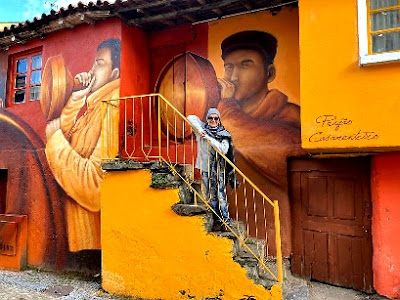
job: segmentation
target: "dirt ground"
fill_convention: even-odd
[[[75,300],[104,300],[108,299],[125,300],[132,299],[127,297],[121,297],[110,295],[101,289],[100,277],[86,278],[75,275],[67,274],[60,274],[35,270],[27,270],[20,272],[4,271],[0,271],[0,300],[43,300],[52,299]],[[354,299],[359,300],[383,300],[387,298],[376,295],[369,295],[354,290],[342,288],[316,282],[311,282],[292,275],[286,271],[285,274],[285,282],[283,286],[284,295],[283,299],[288,300],[350,300]],[[222,300],[235,300],[233,299],[221,299]]]
[[[309,281],[298,277],[291,274],[287,265],[285,268],[285,281],[283,287],[283,299],[286,300],[384,300],[388,298],[374,294],[368,294],[350,289],[338,287],[314,281]]]

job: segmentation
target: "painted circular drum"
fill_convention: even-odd
[[[57,118],[61,115],[61,112],[73,91],[79,90],[85,88],[79,83],[78,79],[74,79],[65,64],[64,58],[60,54],[49,58],[46,63],[43,71],[41,96],[40,103],[43,114],[47,121],[50,121]]]
[[[161,94],[180,112],[186,116],[194,114],[198,116],[200,119],[204,119],[207,111],[210,107],[216,107],[219,101],[219,94],[218,83],[214,68],[208,60],[193,53],[187,52],[174,57],[162,70],[156,84],[156,92]],[[181,117],[170,107],[162,101],[160,108],[162,127],[163,131],[169,138],[174,137],[179,139],[183,139],[190,136],[191,130],[188,125],[184,125]]]

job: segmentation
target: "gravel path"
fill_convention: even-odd
[[[133,298],[116,296],[110,295],[101,289],[100,278],[88,278],[77,275],[69,274],[63,274],[34,270],[27,270],[20,272],[16,272],[0,270],[0,300],[46,300],[50,299],[75,300],[103,300],[107,299],[126,300],[133,300]],[[369,295],[354,290],[342,288],[320,283],[307,281],[292,275],[286,271],[283,300],[383,300],[387,298],[376,295]],[[235,300],[233,299],[223,299],[226,300]]]
[[[114,296],[110,295],[101,289],[99,280],[84,278],[79,276],[67,274],[61,274],[32,270],[28,270],[20,272],[4,271],[0,271],[0,299],[3,300],[40,300],[54,299],[77,300],[89,300],[116,299],[123,300],[132,298]]]

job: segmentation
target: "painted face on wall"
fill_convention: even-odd
[[[239,100],[247,100],[261,93],[267,93],[268,89],[267,84],[274,79],[270,76],[265,68],[263,57],[258,51],[249,49],[240,49],[234,51],[226,56],[224,62],[225,76],[223,77],[235,85],[234,99]]]
[[[119,69],[117,68],[112,69],[111,49],[107,48],[103,48],[98,51],[95,58],[95,61],[90,72],[95,76],[95,81],[92,88],[92,92],[97,90],[106,84],[119,77]]]

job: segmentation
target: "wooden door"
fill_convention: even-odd
[[[369,159],[349,158],[348,159],[302,160],[295,160],[290,163],[290,181],[293,223],[292,232],[293,248],[291,259],[293,273],[305,277],[319,281],[369,292],[373,290],[372,285],[372,254],[371,231],[371,206],[369,180]]]
[[[4,214],[6,211],[6,201],[7,189],[8,173],[6,169],[0,169],[0,214]]]

